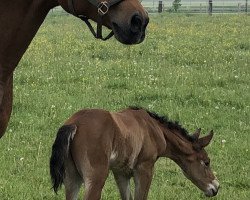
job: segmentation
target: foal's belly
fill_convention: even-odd
[[[117,153],[113,152],[112,153],[110,157],[109,167],[112,171],[117,173],[121,173],[127,176],[132,176],[133,172],[134,165],[135,161],[136,160],[131,157],[119,157],[119,155]]]

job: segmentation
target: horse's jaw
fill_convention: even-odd
[[[115,38],[120,42],[127,45],[138,44],[142,42],[145,38],[145,30],[143,30],[139,32],[135,33],[133,32],[129,29],[123,28],[117,24],[116,23],[112,23],[112,29],[114,33]]]

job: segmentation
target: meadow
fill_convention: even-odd
[[[178,121],[191,133],[201,126],[203,135],[213,128],[215,134],[213,141],[207,149],[211,159],[211,164],[221,184],[221,188],[217,196],[212,199],[221,200],[247,200],[250,196],[250,106],[250,16],[244,15],[215,15],[211,17],[204,15],[178,15],[172,14],[152,15],[148,29],[146,39],[142,44],[134,46],[123,46],[114,39],[104,42],[95,40],[82,22],[68,15],[59,15],[54,13],[49,15],[39,31],[19,65],[15,73],[14,90],[14,105],[12,117],[6,134],[0,141],[0,200],[19,200],[64,199],[64,191],[60,190],[59,194],[55,195],[51,189],[49,173],[49,160],[52,146],[57,131],[64,121],[76,111],[83,108],[100,108],[116,111],[131,105],[141,106]],[[196,200],[205,198],[202,192],[186,179],[177,165],[169,159],[161,159],[156,163],[154,176],[150,190],[149,199],[154,200],[176,199],[181,200],[189,199]],[[102,199],[119,199],[119,195],[111,173],[102,194]]]

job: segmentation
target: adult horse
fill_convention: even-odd
[[[145,30],[148,23],[148,18],[147,13],[138,0],[110,0],[106,1],[94,0],[0,0],[0,139],[4,134],[8,124],[12,109],[13,93],[13,73],[16,67],[45,18],[50,10],[59,5],[63,7],[68,12],[80,18],[85,21],[91,30],[95,37],[103,39],[101,33],[102,24],[112,30],[111,37],[114,33],[115,38],[120,42],[126,44],[136,44],[142,42],[145,36]],[[98,23],[97,33],[96,34],[87,19],[92,19]]]

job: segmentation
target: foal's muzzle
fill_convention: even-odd
[[[213,180],[212,183],[208,184],[207,190],[204,192],[207,197],[212,197],[217,195],[219,188],[219,182],[217,180]]]

